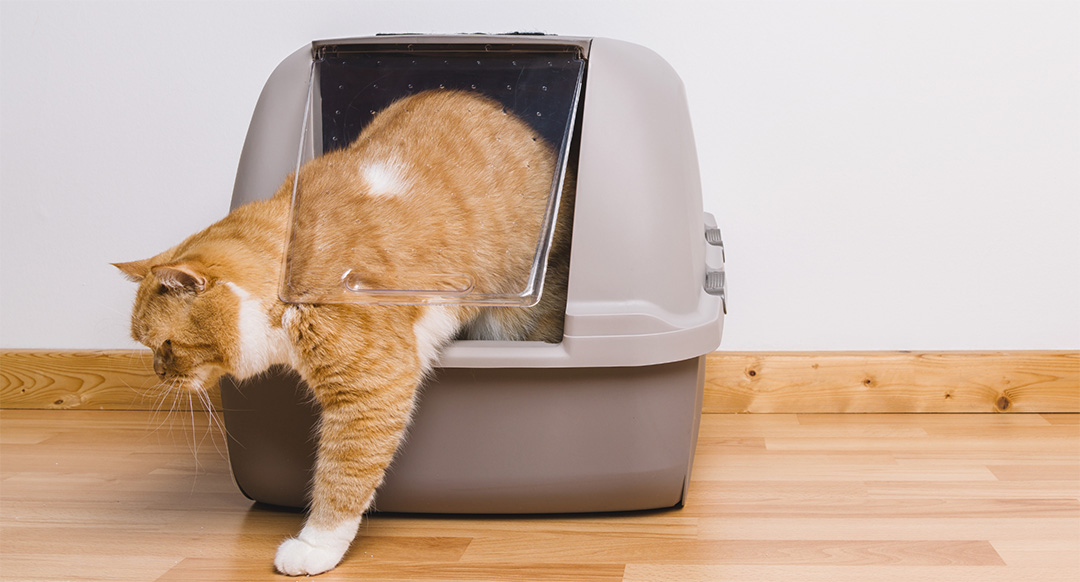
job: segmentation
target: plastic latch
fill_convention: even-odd
[[[726,256],[724,256],[724,243],[723,243],[721,230],[717,227],[707,227],[705,231],[705,238],[708,244],[720,248],[723,260],[726,262]]]
[[[704,289],[708,294],[720,297],[724,314],[727,315],[726,300],[726,278],[724,270],[706,270]]]

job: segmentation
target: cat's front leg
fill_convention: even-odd
[[[323,407],[311,511],[299,535],[282,543],[277,552],[274,565],[280,572],[291,575],[310,575],[322,573],[335,567],[343,558],[356,534],[363,514],[369,507],[407,427],[418,377],[367,389],[324,385],[314,391],[318,394],[332,391],[333,397],[319,396]]]
[[[280,572],[291,575],[312,575],[331,570],[342,560],[355,536],[363,514],[367,510],[404,435],[412,412],[416,390],[423,374],[412,336],[411,322],[394,324],[393,318],[363,323],[363,329],[381,326],[387,331],[378,337],[365,339],[360,346],[346,337],[326,333],[319,323],[328,325],[337,318],[321,320],[310,313],[303,325],[300,348],[305,349],[306,364],[301,372],[321,406],[318,447],[310,513],[299,535],[282,543],[276,553],[275,566]],[[405,333],[395,333],[394,327],[402,327]]]

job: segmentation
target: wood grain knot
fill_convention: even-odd
[[[998,410],[1003,411],[1007,410],[1011,407],[1011,402],[1008,397],[1003,395],[995,403]]]

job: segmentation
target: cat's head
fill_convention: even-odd
[[[215,274],[215,269],[196,259],[170,260],[166,253],[146,260],[114,264],[130,280],[139,283],[131,320],[131,334],[134,339],[153,350],[153,367],[158,376],[171,387],[200,390],[213,384],[222,374],[235,373],[245,377],[240,334],[240,314],[246,292]]]

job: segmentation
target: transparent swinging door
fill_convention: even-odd
[[[287,303],[442,304],[528,306],[537,303],[544,283],[547,260],[553,240],[586,62],[579,47],[567,45],[386,45],[336,45],[320,47],[314,55],[309,85],[308,113],[301,135],[296,175],[293,185],[292,213],[280,296]],[[504,112],[525,121],[556,153],[547,200],[537,230],[519,233],[536,249],[530,264],[512,274],[513,281],[498,288],[487,287],[482,279],[429,264],[397,265],[398,271],[409,273],[387,282],[363,276],[365,265],[322,261],[315,269],[301,258],[318,255],[320,241],[327,239],[350,209],[339,212],[314,211],[320,207],[321,190],[306,183],[300,168],[314,157],[348,147],[380,113],[403,98],[437,90],[473,93],[500,104]],[[374,244],[361,235],[347,244]],[[416,232],[417,240],[432,233]]]

